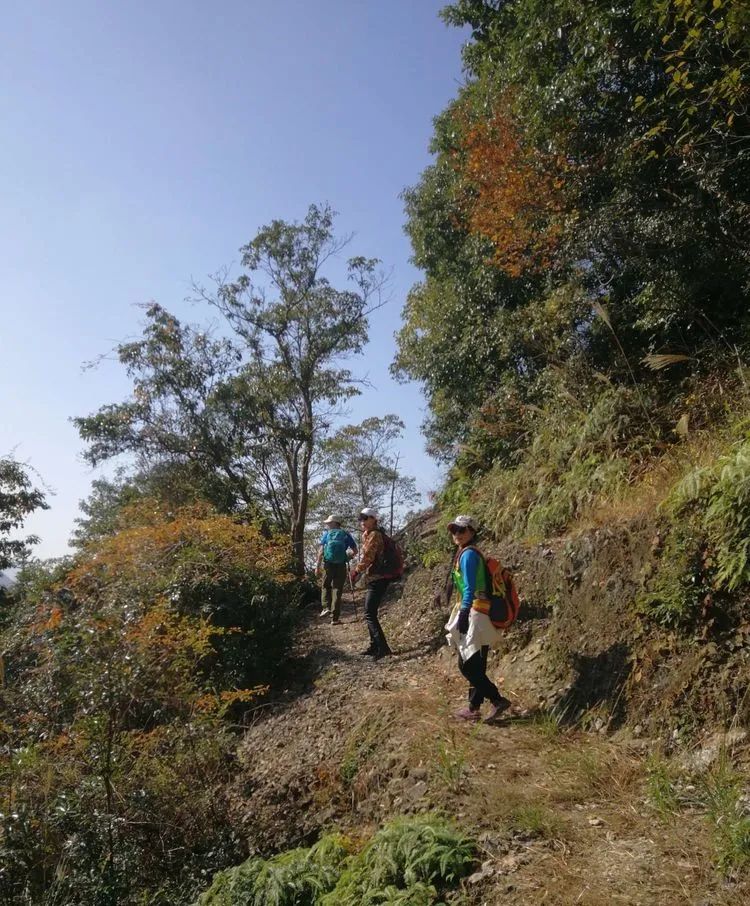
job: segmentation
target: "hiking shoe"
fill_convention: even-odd
[[[324,617],[330,614],[331,612],[329,608],[324,608],[321,610],[320,617]]]
[[[485,723],[495,723],[511,705],[510,699],[502,698],[497,703],[492,703],[488,714],[484,719]]]
[[[368,648],[359,653],[363,656],[372,656],[374,657],[377,653],[377,649],[373,646],[369,646]]]
[[[340,619],[338,618],[332,618],[330,622],[332,626],[333,625],[339,625],[340,623]]]
[[[455,712],[454,717],[458,719],[476,723],[480,718],[480,714],[479,710],[473,710],[468,706],[466,706]]]
[[[383,658],[383,657],[392,656],[393,652],[389,648],[384,650],[378,650],[374,652],[373,656],[375,660],[379,660]]]

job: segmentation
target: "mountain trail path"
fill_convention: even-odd
[[[252,851],[266,853],[312,843],[324,832],[336,829],[361,839],[395,816],[435,811],[447,815],[479,842],[481,863],[462,887],[469,904],[578,904],[596,906],[617,904],[719,906],[750,902],[750,885],[724,880],[712,866],[711,828],[702,809],[687,807],[677,816],[660,813],[649,796],[649,755],[645,742],[628,737],[564,728],[525,699],[524,689],[502,689],[517,705],[507,719],[495,725],[466,724],[452,715],[465,702],[466,684],[440,632],[446,613],[434,604],[426,584],[408,580],[404,589],[394,585],[380,610],[381,622],[395,655],[376,661],[362,654],[369,641],[363,613],[364,592],[346,590],[340,624],[333,625],[312,606],[307,608],[290,657],[286,688],[252,712],[238,752],[241,768],[232,792],[234,812]],[[501,684],[495,661],[489,675]]]

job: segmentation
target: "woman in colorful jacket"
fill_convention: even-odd
[[[447,527],[458,550],[452,574],[453,582],[459,598],[446,625],[448,644],[457,649],[459,669],[470,685],[468,705],[460,709],[455,716],[460,719],[474,722],[480,719],[480,709],[485,699],[489,700],[491,708],[484,722],[494,722],[512,703],[502,696],[487,675],[487,659],[489,648],[495,644],[498,634],[483,606],[483,601],[487,599],[487,575],[482,557],[473,547],[476,537],[476,524],[471,516],[459,515]]]

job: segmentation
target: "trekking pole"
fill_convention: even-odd
[[[356,603],[355,592],[350,569],[347,569],[347,575],[348,577],[350,590],[353,610],[356,617]]]

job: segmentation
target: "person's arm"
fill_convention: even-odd
[[[347,546],[347,551],[351,551],[351,554],[347,554],[350,558],[350,559],[357,555],[358,549],[357,545],[353,537],[348,533],[347,534],[346,542]]]
[[[459,565],[463,583],[463,592],[461,604],[458,616],[457,628],[462,635],[468,633],[469,629],[471,609],[475,594],[476,586],[477,570],[481,562],[479,554],[474,550],[465,550],[461,555]]]
[[[477,577],[477,573],[481,560],[479,554],[474,550],[470,549],[463,552],[460,558],[459,566],[461,573],[464,587],[461,605],[461,610],[470,610],[475,596]]]
[[[321,572],[323,559],[324,547],[326,536],[325,532],[321,539],[319,544],[317,557],[316,568],[316,572]]]
[[[367,533],[363,538],[361,557],[358,565],[353,572],[354,575],[360,575],[366,573],[371,566],[375,563],[383,548],[383,542],[382,535],[378,529]]]

